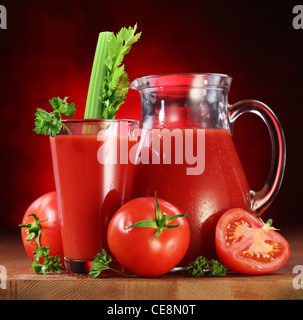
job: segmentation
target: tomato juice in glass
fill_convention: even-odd
[[[136,137],[131,135],[137,125],[136,121],[128,121],[112,120],[79,122],[75,121],[65,122],[73,134],[60,134],[55,137],[50,137],[50,141],[57,194],[64,254],[67,266],[73,273],[86,273],[89,264],[97,253],[104,249],[110,254],[107,243],[107,226],[112,216],[131,196],[133,177],[133,164],[127,160],[128,152],[136,143]],[[123,163],[120,162],[121,152],[126,152]]]
[[[185,130],[193,131],[192,155],[197,155],[197,148],[202,148],[197,139],[197,129],[180,129],[181,139],[171,136],[171,150],[166,149],[163,142],[165,138],[161,134],[160,153],[151,146],[143,146],[149,149],[150,163],[140,163],[136,164],[133,194],[133,198],[144,196],[153,196],[156,190],[158,197],[166,200],[177,206],[183,213],[192,213],[186,218],[189,223],[191,232],[191,242],[188,250],[180,265],[186,264],[201,254],[210,259],[216,257],[214,236],[216,224],[222,213],[233,207],[239,207],[247,210],[249,201],[249,187],[245,175],[233,144],[231,134],[228,130],[218,129],[204,129],[205,143],[203,154],[205,164],[204,171],[200,174],[189,175],[186,169],[196,167],[198,163],[189,165],[186,161],[185,154]],[[183,163],[176,164],[176,148],[183,151]],[[168,151],[171,157],[171,163],[163,163]],[[153,154],[155,159],[155,153],[160,158],[155,165],[152,161]]]

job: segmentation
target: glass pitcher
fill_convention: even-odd
[[[229,106],[228,95],[232,79],[230,76],[222,74],[172,74],[166,75],[148,76],[136,79],[132,82],[130,87],[140,92],[142,108],[140,141],[135,171],[133,198],[144,196],[154,196],[156,191],[158,197],[166,200],[177,206],[184,213],[192,213],[187,218],[191,231],[191,241],[187,253],[178,266],[184,266],[198,256],[203,255],[209,259],[216,258],[215,243],[215,227],[220,216],[230,208],[242,208],[259,215],[268,207],[275,197],[280,187],[284,172],[286,158],[285,139],[280,123],[272,111],[264,104],[255,100],[244,100]],[[245,112],[251,112],[260,116],[266,124],[269,131],[272,145],[272,156],[270,169],[268,177],[263,188],[256,192],[250,189],[232,140],[232,131],[235,120]]]

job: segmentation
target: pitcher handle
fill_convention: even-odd
[[[248,112],[256,114],[261,117],[267,126],[270,136],[272,148],[272,153],[269,173],[265,184],[262,189],[256,192],[252,190],[250,192],[250,211],[255,213],[261,215],[274,199],[279,191],[282,182],[285,169],[286,159],[286,146],[285,137],[279,121],[276,116],[268,106],[261,102],[256,100],[243,100],[234,104],[229,107],[230,125],[232,131],[235,120],[241,115]]]

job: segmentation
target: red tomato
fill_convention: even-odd
[[[32,214],[35,214],[37,218],[40,222],[41,229],[40,244],[42,246],[50,246],[50,255],[57,255],[61,258],[61,262],[63,262],[64,255],[63,250],[58,211],[56,192],[50,192],[35,200],[28,208],[24,215],[22,222],[22,225],[33,223],[35,220]],[[28,235],[25,231],[29,228],[23,227],[21,229],[21,235],[24,247],[26,252],[29,257],[33,260],[33,252],[36,248],[36,243],[32,241],[25,240]]]
[[[247,274],[264,274],[278,269],[286,263],[290,255],[290,248],[288,242],[278,233],[271,226],[269,222],[265,223],[252,214],[242,209],[231,209],[224,213],[220,218],[217,224],[215,242],[216,240],[216,250],[219,258],[226,267],[236,272]]]
[[[126,228],[142,220],[156,220],[157,204],[155,198],[151,197],[142,197],[130,201],[121,207],[112,218],[109,224],[107,237],[109,247],[112,253],[120,263],[124,267],[131,272],[140,276],[150,277],[157,276],[167,273],[178,264],[185,254],[188,248],[190,240],[190,230],[186,218],[180,217],[167,223],[169,229],[163,228],[160,234],[156,237],[157,230],[151,227],[136,227]],[[162,212],[167,214],[167,218],[182,214],[179,209],[170,203],[162,199],[158,199],[159,205]]]

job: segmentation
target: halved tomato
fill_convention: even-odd
[[[242,209],[235,208],[227,211],[221,216],[217,224],[216,231],[216,249],[218,256],[223,264],[228,268],[236,272],[247,274],[264,274],[281,268],[287,261],[290,255],[290,246],[283,236],[276,232],[271,225],[272,221],[270,219],[266,224],[261,220],[252,214]]]

